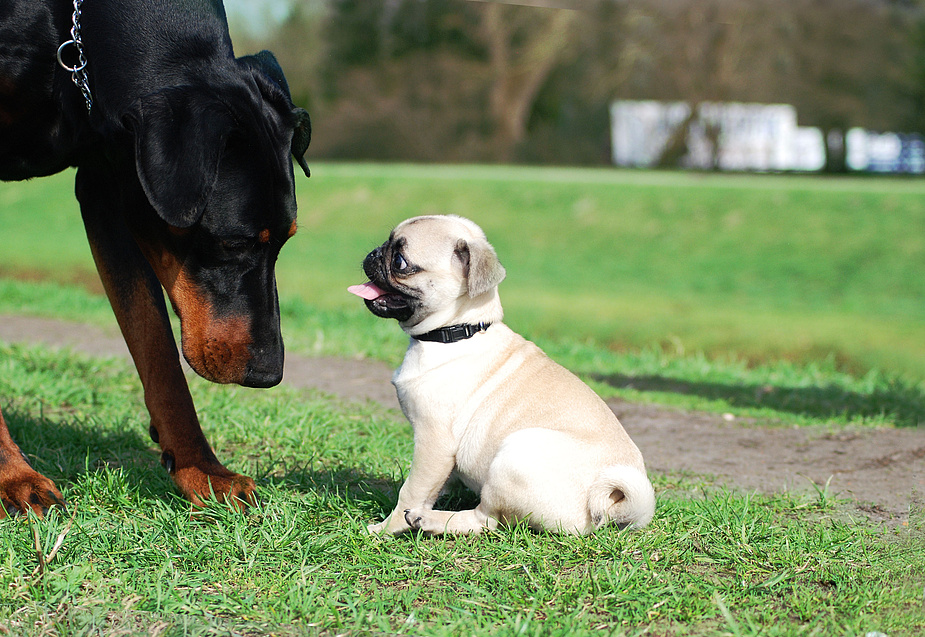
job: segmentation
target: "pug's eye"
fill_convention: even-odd
[[[400,252],[395,252],[392,258],[392,269],[396,271],[402,271],[407,269],[408,265],[406,261]]]

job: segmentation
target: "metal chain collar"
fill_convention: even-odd
[[[70,31],[71,39],[61,44],[57,51],[57,60],[60,66],[71,73],[73,82],[82,93],[89,114],[92,106],[92,98],[86,71],[87,63],[80,34],[80,21],[82,0],[74,0],[74,10],[72,18],[72,27]],[[78,59],[76,65],[72,67],[68,66],[63,60],[63,51],[71,45],[75,47]]]

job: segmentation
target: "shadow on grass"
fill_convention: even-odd
[[[79,481],[82,475],[96,471],[106,467],[119,470],[124,474],[126,483],[137,488],[141,497],[164,499],[177,493],[172,481],[159,464],[159,457],[144,433],[125,429],[99,428],[80,422],[73,422],[65,416],[61,418],[43,416],[37,417],[19,412],[14,409],[3,409],[11,435],[36,470],[54,481],[60,489]]]
[[[403,481],[380,475],[372,475],[354,467],[341,466],[318,468],[306,464],[301,466],[287,468],[273,475],[264,475],[259,481],[265,480],[278,486],[303,492],[320,493],[328,493],[337,498],[344,499],[363,505],[361,508],[371,511],[382,519],[394,509]],[[461,510],[474,508],[479,502],[479,497],[457,480],[450,480],[435,505],[436,509]]]
[[[97,492],[98,481],[86,480],[87,475],[108,469],[119,471],[128,491],[135,492],[142,499],[169,501],[180,494],[166,471],[160,466],[158,452],[145,433],[129,427],[96,427],[64,415],[60,417],[34,416],[8,408],[3,411],[12,436],[35,469],[52,480],[64,491],[70,505],[73,497],[120,497],[104,486]],[[392,478],[365,472],[359,467],[336,465],[331,467],[290,459],[255,463],[235,468],[254,477],[258,485],[258,498],[261,485],[272,484],[287,490],[351,500],[372,513],[383,517],[391,511],[396,501],[401,482]]]
[[[646,392],[659,392],[692,395],[714,400],[723,400],[735,407],[750,408],[765,408],[822,419],[837,417],[852,419],[884,416],[895,421],[898,426],[911,427],[925,425],[925,391],[901,381],[892,381],[868,394],[850,391],[834,386],[810,387],[793,387],[766,385],[738,385],[702,382],[692,382],[658,376],[631,376],[617,375],[592,375],[591,378],[616,388],[626,388]]]
[[[362,509],[381,517],[389,513],[395,505],[401,483],[387,477],[370,475],[357,467],[341,466],[315,466],[312,462],[292,464],[277,462],[269,466],[257,469],[254,476],[258,484],[269,483],[284,490],[319,495],[326,494],[336,499],[354,502]]]

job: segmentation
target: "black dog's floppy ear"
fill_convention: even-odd
[[[232,115],[221,103],[189,88],[169,88],[141,98],[124,118],[125,125],[134,135],[136,167],[139,180],[149,201],[161,218],[172,226],[183,228],[190,227],[199,220],[215,185],[219,163],[228,137],[234,126]]]
[[[237,60],[248,67],[258,71],[274,82],[277,88],[282,92],[294,118],[294,130],[291,145],[291,152],[306,176],[310,177],[310,170],[305,158],[305,154],[310,144],[311,138],[311,123],[309,114],[305,109],[294,106],[292,102],[290,90],[283,71],[271,51],[263,50],[256,54],[242,57]]]
[[[464,274],[467,276],[468,296],[474,298],[489,291],[500,284],[506,276],[506,272],[499,260],[492,246],[484,241],[476,240],[468,243],[465,239],[458,239],[454,253],[462,262]]]
[[[309,113],[304,109],[295,107],[292,111],[296,117],[296,125],[294,131],[292,142],[292,153],[306,176],[310,178],[310,170],[305,158],[305,154],[310,144],[312,131]]]

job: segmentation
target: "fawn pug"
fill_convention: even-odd
[[[525,520],[532,528],[584,534],[610,523],[641,528],[653,518],[655,494],[646,473],[642,455],[607,405],[584,383],[502,322],[503,313],[497,289],[506,272],[481,229],[469,220],[454,216],[421,216],[400,223],[385,243],[367,255],[362,265],[370,282],[349,288],[379,317],[396,319],[411,339],[402,364],[392,377],[400,403],[415,432],[411,471],[400,490],[396,507],[384,521],[367,527],[373,533],[418,530],[430,533],[474,533]],[[477,508],[465,511],[439,511],[432,507],[452,474],[481,496]]]

